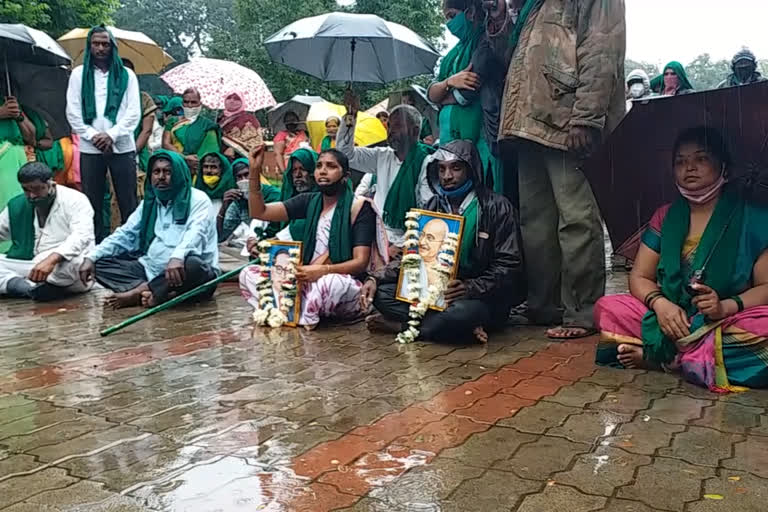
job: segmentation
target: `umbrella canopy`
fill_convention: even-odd
[[[326,100],[319,96],[296,95],[289,100],[281,103],[275,106],[267,112],[268,123],[270,130],[275,133],[285,129],[285,125],[283,119],[286,113],[293,112],[297,114],[300,120],[306,120],[310,107],[316,103],[326,102]]]
[[[325,121],[330,117],[335,116],[341,118],[346,114],[346,107],[328,102],[314,103],[310,108],[307,117],[307,127],[313,148],[318,148],[326,134]],[[382,142],[387,139],[387,132],[380,120],[365,112],[358,112],[355,133],[355,144],[362,147],[368,146]]]
[[[66,91],[69,79],[69,71],[64,67],[41,66],[19,62],[9,62],[8,66],[12,85],[11,92],[15,95],[22,106],[31,108],[41,115],[47,122],[54,140],[70,135],[70,129],[66,115]]]
[[[704,125],[721,131],[727,142],[734,162],[728,170],[732,180],[768,185],[768,81],[758,84],[671,97],[658,97],[634,103],[632,110],[608,139],[602,149],[585,163],[584,170],[590,180],[617,253],[633,260],[639,244],[638,232],[642,231],[656,209],[678,197],[673,174],[673,146],[676,138],[683,130]]]
[[[432,45],[420,36],[404,26],[386,21],[374,15],[343,13],[336,12],[299,20],[287,26],[266,40],[265,45],[272,60],[325,81],[378,83],[382,84],[422,74],[432,74],[439,55]]]
[[[158,74],[166,67],[174,62],[173,58],[168,54],[156,43],[142,32],[129,31],[113,27],[107,27],[117,41],[118,51],[121,57],[129,59],[135,66],[137,74]],[[58,41],[71,56],[75,65],[79,65],[83,62],[87,37],[90,28],[75,28],[58,39]]]
[[[175,93],[181,94],[187,89],[194,86],[200,93],[202,102],[207,108],[220,110],[225,109],[225,97],[235,91],[242,93],[246,111],[253,112],[276,105],[274,97],[258,73],[252,70],[233,62],[215,59],[203,58],[198,58],[178,66],[163,74],[160,78],[169,85]]]
[[[55,40],[42,31],[20,24],[0,24],[0,58],[9,61],[15,61],[44,66],[68,66],[72,63],[69,55]]]

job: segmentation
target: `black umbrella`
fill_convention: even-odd
[[[42,31],[20,24],[0,24],[0,56],[7,61],[15,61],[44,66],[67,66],[71,65],[71,59],[64,49],[52,38]]]
[[[671,97],[657,97],[634,103],[632,110],[611,135],[601,150],[585,163],[584,170],[590,181],[617,253],[633,260],[639,243],[639,235],[657,208],[671,202],[678,196],[673,177],[673,147],[676,137],[684,130],[699,126],[707,126],[719,130],[725,138],[733,160],[730,170],[731,179],[740,181],[754,196],[768,190],[768,81],[758,84]]]

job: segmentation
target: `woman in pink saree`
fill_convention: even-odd
[[[685,379],[716,392],[742,391],[747,387],[768,388],[768,224],[768,210],[745,200],[736,186],[727,183],[729,158],[722,136],[713,129],[695,128],[682,133],[674,147],[674,172],[681,198],[655,212],[644,235],[630,278],[630,295],[607,296],[599,301],[595,310],[596,323],[601,331],[601,343],[597,352],[597,364],[633,368],[662,368],[669,371],[680,371]]]

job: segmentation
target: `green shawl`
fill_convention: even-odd
[[[7,141],[15,145],[24,145],[23,137],[17,122],[15,119],[0,119],[0,142]],[[0,105],[4,105],[6,100],[4,100]]]
[[[173,201],[172,207],[174,223],[179,224],[185,224],[189,216],[191,205],[191,179],[189,169],[182,155],[174,151],[158,150],[150,157],[148,168],[150,172],[155,161],[159,158],[171,160],[172,168],[171,188],[167,190],[157,190],[151,184],[151,176],[147,176],[145,184],[145,194],[142,207],[140,242],[140,252],[145,255],[155,237],[155,225],[157,217],[158,201]]]
[[[65,164],[63,152],[61,146],[60,141],[56,140],[50,149],[46,150],[36,149],[35,152],[37,161],[44,163],[55,173],[65,169]],[[44,118],[33,109],[25,108],[25,113],[35,127],[37,141],[42,140],[45,136],[48,126]]]
[[[300,162],[310,175],[310,191],[316,191],[313,174],[315,169],[318,157],[317,153],[310,149],[304,148],[300,148],[292,153],[287,164],[286,169],[283,174],[280,201],[284,202],[297,195],[293,186],[292,175],[292,168],[294,159]],[[276,227],[278,231],[283,228],[288,224],[293,240],[300,240],[304,238],[305,219],[298,219],[287,223],[283,223]]]
[[[333,139],[328,135],[326,135],[322,140],[321,145],[321,149],[320,147],[321,152],[328,150],[333,148],[332,143],[334,139]]]
[[[671,69],[675,72],[679,79],[679,86],[678,91],[690,91],[694,90],[692,85],[682,64],[676,61],[672,61],[664,67],[662,73],[651,80],[651,90],[657,93],[663,93],[664,89],[664,73],[667,69]]]
[[[508,46],[510,50],[514,51],[518,44],[523,30],[530,16],[539,9],[544,0],[526,0],[518,15],[518,18],[510,35],[509,44]]]
[[[331,263],[336,264],[351,260],[353,253],[351,231],[352,224],[351,219],[351,210],[354,199],[354,194],[347,178],[347,185],[342,188],[331,222],[328,248]],[[319,219],[323,209],[323,194],[319,192],[312,192],[313,196],[309,202],[304,230],[302,238],[303,244],[303,264],[310,264],[314,255],[316,242],[316,235]]]
[[[208,195],[210,199],[222,199],[226,192],[236,188],[232,166],[227,158],[219,152],[211,152],[202,157],[198,166],[197,177],[195,183],[195,187]],[[208,187],[203,180],[203,160],[208,156],[214,156],[220,161],[221,177],[217,185],[213,188]]]
[[[35,214],[34,207],[29,201],[23,193],[9,200],[7,208],[10,220],[10,228],[12,244],[6,256],[10,259],[28,261],[33,260],[34,256],[35,238],[35,230],[34,226]]]
[[[418,182],[423,163],[426,157],[435,152],[435,148],[421,143],[416,143],[411,149],[403,162],[387,195],[384,206],[383,219],[385,225],[391,228],[405,230],[405,214],[417,206],[416,196],[418,187]]]
[[[662,225],[660,262],[657,271],[657,280],[665,297],[685,310],[688,316],[693,317],[691,333],[707,322],[692,304],[692,296],[686,291],[693,272],[704,269],[703,283],[715,290],[722,299],[744,291],[737,288],[741,285],[733,282],[733,278],[743,226],[745,204],[734,187],[726,187],[704,232],[688,272],[683,268],[682,257],[683,245],[688,235],[690,223],[690,207],[686,200],[679,198],[670,208]],[[662,363],[670,362],[677,353],[676,344],[662,333],[655,313],[651,311],[645,315],[642,325],[642,336],[645,359]]]
[[[107,99],[104,113],[104,117],[112,122],[116,123],[117,116],[123,97],[128,86],[129,76],[128,72],[124,67],[118,51],[117,44],[112,34],[107,30],[112,46],[112,58],[108,71],[108,78]],[[83,64],[83,72],[81,94],[82,114],[85,124],[90,125],[98,115],[96,111],[94,73],[94,65],[91,54],[91,41],[93,32],[97,28],[105,28],[101,26],[92,28],[89,32],[86,40]]]
[[[180,142],[182,143],[184,154],[188,155],[197,154],[206,136],[209,131],[215,131],[220,146],[221,142],[221,129],[216,123],[204,117],[200,116],[192,123],[185,124],[185,131],[184,136],[179,138]]]

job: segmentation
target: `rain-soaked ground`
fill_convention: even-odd
[[[249,309],[229,284],[208,304],[163,313],[102,339],[97,330],[127,317],[130,313],[105,311],[100,305],[104,292],[50,306],[4,301],[0,309],[0,509],[4,512],[276,511],[479,512],[508,511],[532,512],[765,511],[768,507],[768,394],[758,391],[718,397],[663,373],[598,369],[593,364],[594,340],[551,344],[536,329],[514,329],[493,337],[487,346],[457,347],[428,344],[397,345],[390,336],[371,336],[362,325],[328,328],[309,333],[288,329],[278,332],[251,332]]]

